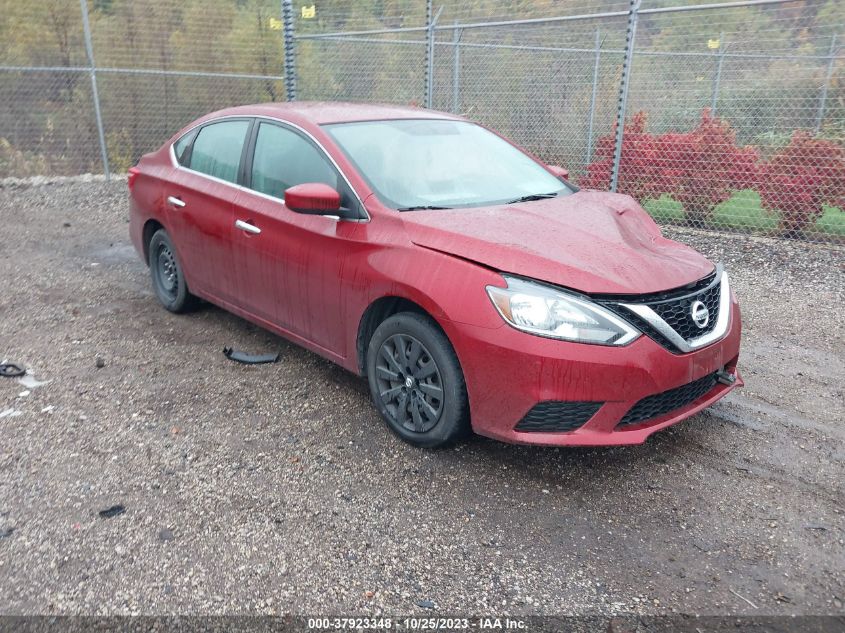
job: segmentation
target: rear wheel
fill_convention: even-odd
[[[180,264],[171,240],[167,232],[163,229],[159,229],[151,238],[148,251],[149,255],[149,265],[154,292],[161,303],[167,310],[176,313],[185,312],[195,307],[198,299],[190,293]]]
[[[447,445],[466,435],[470,430],[468,402],[464,378],[454,350],[445,335],[429,317],[405,311],[388,318],[376,330],[368,346],[367,371],[370,390],[374,403],[392,431],[402,439],[416,446],[431,448]]]

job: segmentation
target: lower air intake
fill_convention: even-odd
[[[515,431],[528,432],[571,432],[583,426],[598,410],[602,406],[603,402],[577,402],[555,401],[544,401],[535,405],[515,427]]]
[[[634,425],[657,418],[684,407],[690,404],[710,391],[717,383],[717,374],[710,374],[700,379],[677,388],[673,389],[644,398],[639,401],[627,412],[616,428]]]

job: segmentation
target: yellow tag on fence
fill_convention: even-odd
[[[316,17],[316,5],[311,5],[310,7],[306,6],[301,6],[301,17],[304,19],[312,19]]]
[[[707,46],[710,49],[716,49],[720,48],[720,39],[708,39]]]
[[[270,17],[269,20],[269,28],[272,30],[283,30],[283,21],[280,19]]]

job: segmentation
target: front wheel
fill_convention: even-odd
[[[464,379],[457,357],[448,339],[429,317],[405,311],[388,318],[376,330],[368,346],[367,359],[367,371],[369,386],[374,403],[392,431],[405,441],[418,447],[433,448],[449,444],[466,435],[470,430],[468,401]]]
[[[176,313],[185,312],[196,307],[197,299],[189,291],[181,265],[176,255],[176,251],[168,234],[164,229],[159,229],[151,238],[148,251],[149,255],[149,264],[154,292],[161,303],[167,310]]]

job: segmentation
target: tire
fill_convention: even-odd
[[[469,409],[465,383],[458,359],[448,339],[431,318],[413,312],[403,312],[390,317],[378,326],[369,342],[367,356],[367,374],[372,399],[378,410],[392,432],[411,445],[426,448],[447,446],[470,433]]]
[[[176,251],[168,234],[164,229],[159,229],[151,238],[148,251],[149,255],[149,266],[153,289],[160,303],[169,311],[175,313],[183,313],[195,308],[198,302],[197,298],[190,293]]]

